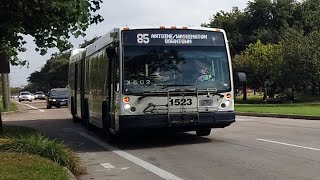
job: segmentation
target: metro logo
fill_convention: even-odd
[[[150,34],[137,34],[137,43],[142,44],[148,44],[150,42],[149,35]]]

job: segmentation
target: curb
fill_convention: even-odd
[[[70,180],[77,180],[77,178],[75,176],[68,168],[64,167],[63,167],[67,173],[69,177]]]
[[[279,114],[263,113],[259,113],[243,112],[236,112],[236,115],[248,116],[261,117],[265,117],[282,118],[296,119],[307,120],[320,120],[320,116],[312,116],[296,115],[291,115]]]

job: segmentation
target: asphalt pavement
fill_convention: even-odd
[[[50,137],[64,142],[77,152],[88,172],[78,179],[95,179],[99,180],[112,179],[126,179],[130,180],[151,179],[184,179],[195,180],[208,179],[239,180],[262,179],[320,179],[320,121],[277,118],[236,116],[237,122],[224,129],[214,129],[209,137],[197,137],[194,132],[184,133],[144,133],[124,135],[115,143],[108,143],[104,140],[99,132],[88,132],[82,125],[73,123],[67,108],[60,108],[46,109],[45,101],[35,101],[18,103],[21,113],[7,114],[3,117],[5,124],[11,124],[28,126],[41,130]]]

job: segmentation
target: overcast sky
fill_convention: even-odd
[[[248,0],[163,0],[159,1],[149,0],[102,0],[104,1],[99,12],[103,16],[105,20],[101,23],[97,25],[92,25],[87,31],[87,36],[83,38],[81,36],[77,39],[73,38],[69,40],[74,44],[75,48],[86,39],[88,40],[95,36],[100,36],[105,34],[111,29],[115,27],[126,26],[155,25],[185,25],[198,26],[202,23],[209,22],[209,21],[213,14],[221,10],[229,11],[236,6],[242,9],[246,6]],[[27,83],[26,79],[34,71],[40,70],[52,53],[53,53],[57,50],[50,50],[47,55],[43,56],[34,51],[35,47],[32,37],[26,36],[25,38],[29,44],[26,45],[27,51],[19,54],[19,57],[30,62],[29,68],[23,67],[12,67],[10,76],[11,86],[16,87],[26,85]]]

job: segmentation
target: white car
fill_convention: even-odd
[[[45,100],[45,94],[41,91],[37,91],[35,94],[35,100],[40,99]]]
[[[19,95],[19,102],[24,101],[28,101],[32,102],[33,98],[30,92],[26,91],[22,92],[20,92]]]

